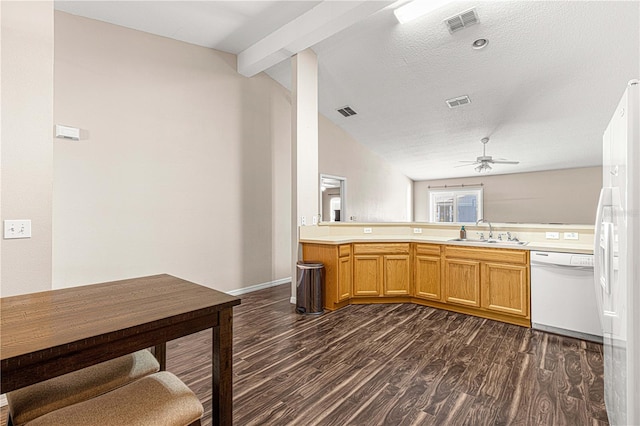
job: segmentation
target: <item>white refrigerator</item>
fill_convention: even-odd
[[[637,80],[631,80],[628,85],[603,136],[603,186],[601,190],[595,227],[594,270],[597,300],[603,331],[605,401],[610,425],[640,425],[640,142],[639,138],[640,116],[640,85]]]

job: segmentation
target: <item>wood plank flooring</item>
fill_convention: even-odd
[[[318,317],[297,315],[289,301],[290,286],[286,284],[242,296],[242,304],[234,309],[234,425],[608,425],[603,399],[603,362],[601,345],[497,322],[410,304],[354,305]],[[204,425],[210,425],[211,331],[205,331],[168,343],[167,367],[191,387],[205,405]]]

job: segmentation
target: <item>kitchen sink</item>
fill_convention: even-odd
[[[483,242],[488,243],[504,245],[524,245],[528,244],[528,242],[522,241],[514,241],[502,240],[498,240],[490,239]]]
[[[527,245],[529,242],[521,241],[510,241],[506,240],[486,239],[466,239],[455,238],[447,241],[456,242],[464,242],[473,243],[486,244],[499,245],[520,246]]]

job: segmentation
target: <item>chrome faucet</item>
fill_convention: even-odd
[[[482,218],[481,218],[477,220],[476,225],[477,227],[480,223],[484,223],[488,224],[489,228],[489,236],[488,234],[489,239],[493,238],[492,224],[488,221]]]

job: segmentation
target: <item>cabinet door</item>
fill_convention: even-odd
[[[339,258],[338,265],[338,301],[342,301],[351,298],[352,273],[352,264],[350,255],[349,256]]]
[[[404,296],[410,294],[410,255],[384,255],[384,295],[391,296]]]
[[[440,257],[416,255],[415,260],[415,296],[421,298],[440,301],[442,299],[441,286],[441,261]]]
[[[485,309],[514,315],[527,317],[529,314],[529,301],[528,266],[493,263],[484,263],[483,268],[482,289],[483,287],[482,306]]]
[[[314,244],[302,243],[303,255],[303,260],[323,262],[325,269],[323,295],[325,309],[332,310],[336,309],[335,304],[338,303],[339,293],[338,287],[339,279],[338,271],[339,267],[338,258],[338,250],[337,246],[330,245]]]
[[[480,262],[454,259],[445,259],[445,302],[449,303],[476,307],[480,307]]]
[[[379,296],[380,292],[382,277],[382,257],[379,255],[354,255],[353,282],[353,296]]]

